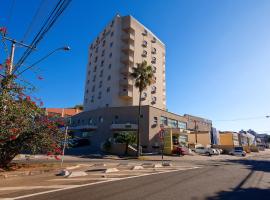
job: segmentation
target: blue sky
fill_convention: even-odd
[[[36,96],[42,97],[46,107],[67,107],[82,103],[88,49],[88,45],[110,20],[118,13],[122,15],[131,14],[156,34],[166,45],[167,106],[169,111],[181,114],[187,113],[212,119],[215,127],[222,130],[254,129],[260,132],[270,132],[270,120],[262,117],[270,114],[270,77],[270,1],[244,0],[235,1],[231,0],[222,1],[208,0],[198,0],[188,1],[172,0],[168,1],[158,0],[103,0],[95,1],[73,0],[69,7],[40,44],[37,51],[32,54],[25,64],[27,66],[55,48],[68,44],[73,50],[69,52],[58,52],[39,65],[39,73],[44,77],[44,81],[38,81],[35,74],[31,72],[24,74],[24,78],[37,86]],[[30,21],[39,5],[40,0],[23,1],[15,0],[14,9],[10,11],[12,1],[0,0],[0,26],[7,26],[9,35],[19,40],[23,38]],[[45,6],[25,42],[29,42],[54,4],[50,0],[45,0]],[[0,59],[4,59],[6,55],[1,44]],[[16,58],[18,59],[22,52],[22,47],[16,49]],[[242,118],[255,118],[251,119],[232,121],[221,121],[231,119],[239,119]]]

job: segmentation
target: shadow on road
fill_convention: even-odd
[[[270,161],[264,160],[248,160],[242,159],[244,160],[232,160],[222,161],[225,163],[229,163],[240,164],[245,166],[252,171],[253,171],[270,172]]]
[[[212,197],[209,197],[208,200],[222,200],[226,199],[233,200],[243,200],[241,199],[249,200],[253,200],[257,199],[264,200],[269,200],[270,196],[270,189],[263,189],[253,188],[249,188],[247,189],[241,189],[230,191],[223,191],[219,192],[216,196]]]
[[[253,174],[255,171],[259,171],[269,173],[270,171],[270,161],[260,160],[228,160],[223,162],[227,163],[226,164],[230,163],[239,164],[246,166],[246,168],[250,170],[250,172],[234,189],[233,187],[231,191],[224,191],[218,192],[215,196],[207,198],[209,199],[207,200],[219,200],[223,199],[236,200],[242,199],[249,200],[253,200],[257,199],[264,200],[269,200],[270,198],[270,188],[266,189],[254,188],[241,188]]]

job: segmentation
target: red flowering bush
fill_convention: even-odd
[[[16,83],[16,78],[13,74],[9,76],[1,76],[0,79],[0,148],[0,168],[6,168],[16,155],[23,153],[46,153],[54,155],[61,155],[61,141],[63,141],[64,135],[59,128],[59,121],[52,120],[45,115],[45,110],[40,107],[44,104],[36,99],[24,94],[28,89]]]

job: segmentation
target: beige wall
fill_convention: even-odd
[[[150,65],[152,57],[156,57],[156,64],[152,65],[156,67],[155,77],[156,75],[156,83],[153,85],[156,86],[156,93],[151,92],[151,86],[149,86],[145,92],[147,93],[147,97],[142,101],[142,105],[151,105],[162,109],[166,109],[166,97],[165,74],[165,45],[149,30],[132,17],[128,16],[123,17],[117,16],[113,19],[113,26],[111,21],[92,43],[89,49],[89,59],[87,67],[84,100],[84,110],[86,111],[106,107],[114,107],[138,105],[139,99],[139,94],[138,89],[134,87],[134,83],[129,75],[136,63],[141,63],[144,59]],[[147,51],[147,56],[143,58],[142,54],[144,50]],[[142,47],[143,41],[147,41],[147,47]],[[156,53],[152,55],[152,48],[156,48]],[[152,97],[156,97],[156,103],[152,103]],[[141,34],[147,29],[147,35]],[[102,87],[98,87],[101,80],[102,82]],[[152,42],[153,38],[156,38],[156,42]],[[104,62],[103,66],[100,65],[103,60]],[[91,102],[93,96],[95,102]],[[103,49],[105,52],[103,56],[102,55]],[[96,63],[95,60],[96,56],[98,58]],[[105,45],[103,47],[103,41],[105,41]],[[108,80],[108,76],[110,76],[111,80]],[[92,91],[93,86],[96,88]],[[106,92],[109,87],[110,91]],[[108,68],[110,64],[112,68]],[[99,50],[96,52],[96,47]],[[101,77],[100,74],[104,71]],[[109,45],[113,43],[112,47]],[[96,66],[96,71],[94,70]],[[96,77],[94,81],[92,80]]]
[[[204,132],[197,132],[197,144],[202,144],[204,146],[211,145],[211,139],[210,132],[206,132],[208,131]],[[191,144],[196,144],[196,132],[190,132],[188,135],[188,143]]]
[[[211,131],[212,123],[212,121],[204,118],[199,117],[186,114],[184,116],[187,120],[187,126],[189,130],[206,131]]]
[[[86,111],[72,117],[72,122],[71,127],[75,127],[88,125],[91,118],[96,129],[92,131],[91,139],[91,144],[98,150],[100,143],[104,142],[107,138],[112,137],[115,130],[110,129],[112,124],[124,124],[128,123],[133,124],[137,124],[138,108],[137,106],[130,106],[128,107],[113,107],[97,109],[92,111]],[[179,115],[172,113],[164,111],[164,110],[149,106],[142,106],[142,117],[140,121],[140,127],[141,145],[146,147],[148,147],[144,150],[152,152],[152,146],[159,145],[160,141],[158,134],[160,130],[160,117],[163,116],[167,117],[171,119],[175,119],[180,121],[186,123],[186,119]],[[157,117],[157,124],[154,123],[154,117]],[[102,122],[98,120],[102,116]],[[116,120],[115,116],[119,116]]]

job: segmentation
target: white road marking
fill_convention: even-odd
[[[119,178],[112,178],[102,177],[100,178],[70,178],[68,179],[66,178],[60,179],[61,178],[57,179],[46,180],[49,181],[81,181],[96,180],[106,180],[108,179],[117,180],[115,179],[119,180]]]
[[[71,187],[73,186],[77,186],[75,185],[49,185],[47,186],[29,186],[13,187],[4,187],[0,188],[0,191],[16,190],[25,190],[40,189],[48,189],[46,188],[50,189],[61,188],[65,188],[71,186]]]
[[[52,193],[67,190],[72,189],[89,186],[94,185],[102,184],[103,183],[114,182],[114,181],[130,179],[135,178],[147,176],[161,174],[173,172],[181,171],[184,169],[174,169],[176,170],[162,171],[152,173],[136,175],[122,178],[112,179],[103,180],[98,182],[82,184],[78,185],[66,185],[66,187],[61,188],[47,191],[39,192],[31,194],[25,195],[20,196],[12,198],[0,198],[0,200],[14,200],[19,199],[36,196],[44,194]],[[188,169],[193,169],[202,168],[196,166]],[[117,174],[112,174],[115,175]],[[99,175],[101,175],[100,173]],[[112,175],[111,173],[110,175]]]

